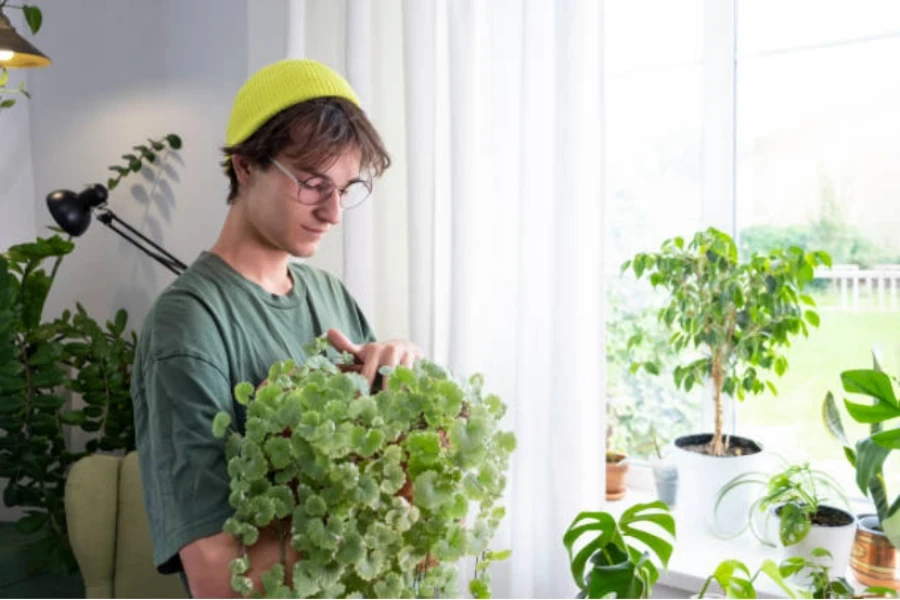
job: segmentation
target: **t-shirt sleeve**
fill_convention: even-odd
[[[183,570],[178,553],[181,548],[194,541],[221,532],[224,522],[234,512],[228,503],[229,485],[223,440],[215,438],[212,433],[212,423],[219,411],[233,413],[232,393],[229,380],[219,367],[203,356],[188,354],[173,354],[150,359],[145,363],[140,386],[135,389],[135,421],[141,471],[150,528],[153,535],[153,563],[162,574]]]

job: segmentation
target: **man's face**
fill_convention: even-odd
[[[360,177],[360,153],[354,149],[345,152],[333,163],[320,170],[309,170],[310,166],[296,165],[284,152],[274,158],[288,173],[273,164],[265,170],[257,167],[251,168],[246,182],[241,182],[241,193],[236,205],[241,210],[262,243],[275,249],[282,250],[296,257],[309,257],[314,255],[322,238],[332,226],[339,224],[341,215],[339,192]],[[320,191],[329,188],[336,190],[323,198]]]

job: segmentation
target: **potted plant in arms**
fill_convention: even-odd
[[[464,556],[476,558],[476,575],[468,587],[475,598],[490,597],[490,563],[506,558],[510,552],[492,552],[487,547],[505,512],[498,503],[503,494],[509,457],[515,446],[515,437],[498,426],[506,408],[496,395],[483,395],[481,375],[462,382],[434,363],[422,360],[412,368],[381,369],[386,386],[372,396],[367,381],[358,373],[342,372],[343,358],[328,357],[323,339],[309,347],[307,361],[299,367],[289,360],[272,365],[267,380],[255,391],[249,382],[235,387],[236,401],[248,407],[244,432],[232,431],[230,413],[219,413],[212,426],[217,437],[228,436],[226,448],[234,514],[223,527],[247,548],[257,542],[260,529],[274,526],[303,558],[289,568],[279,562],[262,577],[265,597],[441,597],[457,595],[457,561]],[[232,588],[245,596],[255,592],[248,576],[249,555],[245,554],[231,563]]]
[[[730,494],[741,488],[762,488],[762,492],[753,503],[741,532],[749,528],[760,541],[768,545],[774,545],[773,537],[780,541],[788,557],[799,556],[812,562],[824,561],[828,567],[839,573],[845,572],[849,562],[851,549],[856,528],[856,518],[849,510],[847,499],[840,486],[831,476],[804,463],[800,465],[785,465],[783,470],[771,476],[759,471],[741,474],[724,486],[718,495],[716,508]],[[771,525],[777,525],[777,534],[773,535]],[[815,552],[817,548],[825,548],[825,554]],[[761,527],[757,525],[757,517],[762,519]]]
[[[618,521],[608,512],[582,512],[574,520],[564,535],[563,542],[568,554],[572,576],[580,591],[579,598],[604,598],[614,594],[614,598],[649,598],[659,575],[659,568],[667,566],[672,553],[676,529],[675,522],[664,503],[658,502],[637,504],[625,511]],[[575,549],[580,540],[580,549]],[[633,545],[636,540],[640,545]]]
[[[856,578],[864,584],[900,589],[900,518],[900,496],[889,504],[885,482],[884,463],[891,450],[900,449],[900,428],[884,430],[885,422],[900,417],[900,403],[895,392],[894,383],[875,361],[874,369],[847,370],[840,374],[845,393],[866,395],[874,402],[865,404],[844,400],[845,408],[854,421],[870,425],[870,435],[851,445],[847,438],[833,394],[829,391],[823,403],[823,419],[829,432],[843,445],[845,455],[856,471],[856,482],[860,490],[873,501],[878,514],[861,516],[851,558],[851,567]]]
[[[788,366],[784,351],[794,336],[808,333],[808,325],[817,326],[820,318],[812,309],[815,300],[800,291],[813,280],[815,266],[830,265],[830,257],[825,252],[808,252],[796,247],[755,254],[742,261],[732,237],[712,227],[697,233],[687,245],[680,236],[665,241],[658,253],[640,253],[623,265],[623,272],[631,268],[638,279],[647,276],[654,288],[664,288],[669,294],[667,303],[658,311],[658,320],[672,331],[670,342],[687,360],[673,370],[674,383],[687,393],[696,385],[710,385],[714,415],[713,432],[682,436],[675,441],[683,509],[689,522],[704,522],[713,527],[712,516],[717,490],[740,473],[755,469],[762,449],[758,442],[725,433],[723,416],[725,396],[740,400],[776,388],[765,376],[771,371],[780,377]],[[721,512],[726,518],[723,523],[733,523],[748,511],[749,499],[735,496]],[[634,372],[641,368],[658,375],[661,369],[655,360],[634,363]],[[633,348],[642,344],[640,334],[628,341]]]

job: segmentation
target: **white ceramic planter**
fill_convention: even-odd
[[[783,547],[786,557],[800,556],[810,560],[829,567],[833,576],[842,576],[846,573],[849,563],[855,534],[857,527],[857,519],[851,514],[843,510],[832,507],[825,507],[846,514],[851,520],[850,524],[834,527],[828,527],[813,524],[806,536],[798,543]],[[812,551],[819,546],[831,552],[832,558],[824,557],[817,558],[812,556]],[[780,519],[776,518],[772,520],[776,522],[775,539],[779,539],[777,531],[780,526]]]
[[[741,486],[729,493],[715,513],[716,498],[720,489],[733,478],[748,471],[763,470],[766,456],[762,451],[749,455],[729,457],[717,457],[684,450],[681,446],[709,441],[713,434],[695,434],[678,438],[674,444],[674,459],[678,472],[678,502],[679,522],[693,527],[702,526],[718,535],[729,536],[736,534],[746,523],[748,513],[753,500],[750,486]],[[760,444],[753,442],[757,446],[761,448]]]

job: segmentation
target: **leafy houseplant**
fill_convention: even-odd
[[[829,474],[809,467],[808,462],[801,465],[786,466],[783,471],[770,476],[762,472],[750,472],[739,475],[720,490],[717,500],[717,505],[734,490],[743,486],[761,487],[765,490],[753,503],[746,525],[761,542],[771,544],[767,536],[758,530],[753,517],[756,512],[767,514],[774,509],[779,519],[779,538],[784,547],[800,543],[809,533],[812,525],[835,526],[853,525],[856,519],[848,512],[825,505],[829,501],[841,503],[847,510],[849,506],[846,497],[839,485]]]
[[[714,432],[682,436],[675,440],[674,457],[678,469],[680,504],[687,523],[703,524],[725,535],[748,514],[750,499],[746,494],[734,494],[722,508],[723,519],[713,520],[716,495],[721,487],[741,472],[759,468],[761,446],[755,441],[731,435],[726,438],[723,431],[723,396],[727,395],[740,400],[768,389],[776,393],[775,385],[765,377],[768,371],[782,376],[788,364],[783,352],[793,336],[808,333],[808,325],[819,325],[818,313],[803,307],[816,305],[812,298],[800,292],[814,277],[814,267],[831,262],[825,252],[807,252],[799,248],[777,249],[742,260],[731,237],[713,228],[698,232],[689,243],[678,237],[666,240],[658,253],[640,253],[623,265],[623,271],[631,268],[637,278],[648,277],[653,287],[667,290],[668,300],[658,311],[658,321],[671,330],[670,343],[685,359],[673,369],[673,382],[687,393],[696,385],[711,384],[714,413]],[[652,374],[660,374],[660,364],[654,359],[632,364],[633,371],[643,368]],[[635,335],[629,342],[630,347],[641,347],[642,335]]]
[[[678,352],[694,348],[701,356],[674,369],[674,384],[686,391],[707,380],[711,381],[715,414],[715,429],[708,452],[715,456],[724,456],[727,450],[723,432],[723,394],[743,399],[749,394],[760,394],[767,388],[776,393],[775,384],[764,379],[765,371],[774,371],[780,377],[787,368],[787,360],[783,353],[793,335],[808,334],[807,324],[818,327],[819,315],[810,309],[804,310],[802,305],[815,306],[814,300],[800,291],[814,279],[814,268],[823,264],[830,266],[830,257],[824,252],[808,252],[796,247],[755,254],[746,261],[740,260],[736,245],[730,236],[711,227],[696,234],[688,245],[680,236],[665,241],[658,253],[640,253],[623,265],[623,271],[631,268],[638,279],[646,275],[654,287],[662,287],[670,293],[669,302],[658,311],[658,320],[672,331],[670,342]],[[633,365],[634,371],[642,367],[652,374],[659,374],[660,368],[655,359]],[[637,335],[628,342],[632,347],[640,344],[643,336]]]
[[[72,572],[75,566],[68,542],[63,499],[66,474],[70,465],[84,454],[70,451],[65,432],[67,425],[97,434],[87,445],[87,450],[133,450],[134,442],[130,395],[130,366],[133,359],[133,334],[126,336],[127,314],[122,310],[102,329],[79,305],[75,314],[67,311],[56,321],[41,322],[43,306],[60,262],[74,247],[72,243],[55,236],[11,247],[0,259],[0,429],[6,433],[0,440],[0,477],[9,478],[3,501],[9,507],[24,507],[27,514],[16,523],[21,533],[45,532],[34,551],[41,559],[33,568],[59,567]],[[60,392],[65,389],[79,393],[86,404],[83,410],[67,410]],[[49,275],[43,267],[46,260],[53,260],[54,266]]]
[[[856,528],[856,519],[839,484],[828,473],[810,468],[808,464],[790,465],[784,464],[783,470],[772,475],[760,472],[750,472],[739,475],[721,489],[717,499],[717,507],[730,494],[742,487],[762,489],[747,514],[746,524],[738,533],[749,528],[763,544],[774,545],[770,525],[773,515],[777,521],[778,538],[788,556],[828,562],[828,566],[840,574],[847,570]],[[757,518],[761,518],[764,531],[760,532],[757,527]],[[815,556],[818,547],[826,550],[825,555]]]
[[[382,369],[386,387],[372,396],[367,381],[357,373],[341,371],[343,360],[326,356],[327,343],[320,339],[309,349],[307,362],[297,367],[291,360],[272,365],[267,381],[256,390],[247,382],[235,387],[236,401],[247,406],[244,433],[232,430],[230,414],[219,413],[213,423],[214,434],[227,438],[226,449],[234,515],[223,527],[246,547],[254,545],[262,528],[275,527],[302,557],[288,574],[280,563],[263,576],[264,594],[271,598],[293,593],[303,597],[442,597],[456,594],[457,572],[453,563],[464,556],[477,557],[476,577],[468,587],[474,597],[489,597],[489,562],[505,558],[509,552],[489,552],[488,545],[505,512],[497,503],[503,494],[509,457],[515,446],[514,434],[499,429],[505,406],[496,395],[482,395],[482,378],[477,375],[462,383],[440,367],[422,360],[413,368]],[[254,584],[245,575],[250,566],[246,553],[231,563],[233,589],[245,595],[252,593]],[[472,503],[478,504],[474,518],[469,514]]]
[[[860,490],[871,498],[877,511],[875,517],[862,517],[856,540],[864,557],[881,557],[885,560],[896,560],[900,553],[900,495],[889,504],[885,483],[884,463],[891,450],[900,449],[900,428],[884,429],[885,422],[900,416],[900,403],[894,389],[894,380],[882,371],[876,360],[873,369],[848,370],[841,373],[841,380],[845,393],[867,395],[873,403],[859,403],[844,399],[845,408],[854,421],[870,425],[870,435],[852,445],[847,438],[833,394],[829,391],[823,403],[823,419],[829,432],[843,445],[845,455],[856,472],[856,483]],[[854,560],[851,565],[857,578],[866,584],[899,586],[900,582],[891,576],[886,579],[884,574],[893,569],[879,569],[889,565],[869,564],[863,560]],[[878,552],[867,552],[864,547],[871,545],[878,547]]]
[[[135,449],[132,405],[130,391],[135,335],[127,329],[127,314],[123,309],[101,327],[80,304],[53,320],[43,320],[44,305],[62,261],[75,248],[72,242],[56,236],[10,247],[0,258],[0,432],[0,478],[9,479],[2,498],[7,507],[21,507],[26,513],[15,525],[20,532],[38,537],[32,549],[32,570],[75,571],[76,565],[68,542],[64,503],[64,486],[69,467],[82,456],[98,451],[115,452]],[[68,433],[76,429],[90,434],[83,453],[71,450]],[[78,394],[85,406],[76,410],[68,409],[65,394]],[[164,139],[172,149],[181,140],[171,134]],[[141,171],[137,164],[131,172]],[[152,139],[150,144],[163,144]]]
[[[666,567],[671,556],[676,529],[675,522],[664,503],[658,501],[633,506],[624,512],[618,521],[607,512],[582,512],[574,520],[564,535],[563,542],[569,558],[572,575],[581,592],[579,597],[600,598],[612,596],[618,598],[649,598],[659,575],[659,567]],[[579,550],[574,549],[581,539],[583,544]],[[632,544],[635,540],[648,550]]]
[[[41,26],[43,18],[41,10],[37,7],[32,5],[27,5],[17,6],[8,4],[8,0],[0,0],[0,19],[5,19],[2,10],[10,8],[14,8],[23,10],[26,22],[32,34],[36,34],[39,30]],[[15,105],[16,98],[4,98],[4,95],[20,93],[26,97],[30,97],[29,93],[25,90],[23,81],[18,87],[12,88],[5,87],[8,81],[8,71],[5,67],[0,67],[0,110],[9,108]]]
[[[731,559],[722,561],[711,576],[706,580],[696,598],[704,598],[713,582],[719,585],[726,598],[757,598],[756,581],[761,575],[765,575],[782,590],[787,598],[846,598],[869,597],[898,597],[894,590],[882,587],[868,587],[863,591],[868,596],[860,596],[842,575],[833,576],[827,560],[812,560],[801,557],[789,557],[777,565],[771,560],[766,560],[752,576],[749,568],[742,561]],[[825,548],[815,548],[812,552],[812,559],[830,559],[830,554]],[[793,584],[789,582],[790,577],[795,579],[805,573],[804,581],[800,584]]]
[[[720,563],[710,577],[706,580],[697,597],[704,598],[712,583],[717,583],[720,587],[726,598],[757,598],[756,581],[761,575],[765,575],[781,589],[788,598],[804,597],[798,591],[787,582],[786,578],[800,571],[804,566],[803,559],[788,559],[780,565],[769,559],[764,561],[758,570],[753,575],[747,565],[737,559],[728,559]]]

